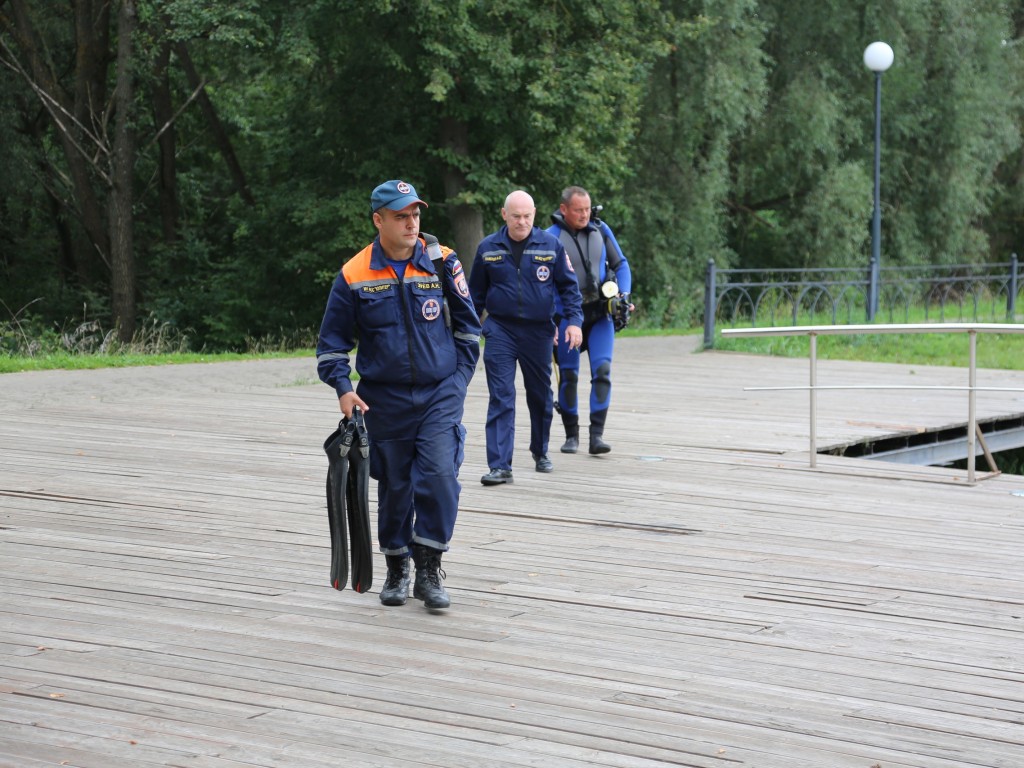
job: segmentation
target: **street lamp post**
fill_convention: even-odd
[[[872,227],[872,254],[870,264],[867,303],[867,322],[874,321],[879,302],[879,280],[881,229],[880,190],[881,120],[881,92],[882,74],[893,64],[894,54],[891,47],[883,42],[874,42],[865,49],[863,58],[866,66],[875,73],[875,118],[874,141],[874,203]]]

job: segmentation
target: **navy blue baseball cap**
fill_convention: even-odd
[[[400,180],[391,180],[381,184],[374,189],[371,198],[371,212],[375,212],[384,207],[394,211],[401,210],[414,203],[428,207],[424,201],[418,198],[416,191],[412,185]]]

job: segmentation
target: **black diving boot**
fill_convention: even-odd
[[[569,417],[563,416],[563,422],[566,434],[566,442],[560,447],[560,452],[570,454],[575,454],[579,446],[579,426],[577,417],[572,417],[571,423]]]
[[[416,571],[413,592],[413,596],[417,599],[423,600],[425,607],[432,610],[448,608],[450,604],[450,597],[443,585],[444,572],[440,567],[442,552],[424,545],[413,544],[413,556],[416,566]]]
[[[611,451],[611,446],[606,443],[602,439],[605,421],[607,416],[607,409],[601,411],[593,412],[590,417],[589,438],[589,453],[593,455],[605,454]]]

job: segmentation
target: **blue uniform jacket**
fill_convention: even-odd
[[[421,239],[417,244],[401,282],[387,261],[377,238],[345,264],[334,282],[321,326],[317,349],[318,374],[322,381],[333,387],[339,396],[352,391],[350,354],[357,344],[356,371],[367,381],[391,384],[430,384],[444,380],[460,370],[469,384],[479,357],[480,322],[472,304],[464,271],[454,252],[442,246],[444,258],[438,275]],[[452,328],[446,327],[443,306],[447,296]]]
[[[553,322],[556,303],[562,307],[560,314],[573,325],[582,326],[581,296],[576,276],[563,247],[557,238],[534,226],[529,236],[518,269],[512,257],[512,248],[506,225],[486,238],[478,246],[469,282],[470,292],[477,312],[482,315],[485,310],[498,320],[532,322]]]

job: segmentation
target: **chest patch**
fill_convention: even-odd
[[[546,265],[541,265],[537,267],[536,272],[537,279],[541,282],[547,282],[551,276],[551,272],[550,268]]]
[[[423,303],[421,312],[425,320],[432,321],[436,320],[441,314],[441,308],[440,304],[436,299],[430,298]]]

